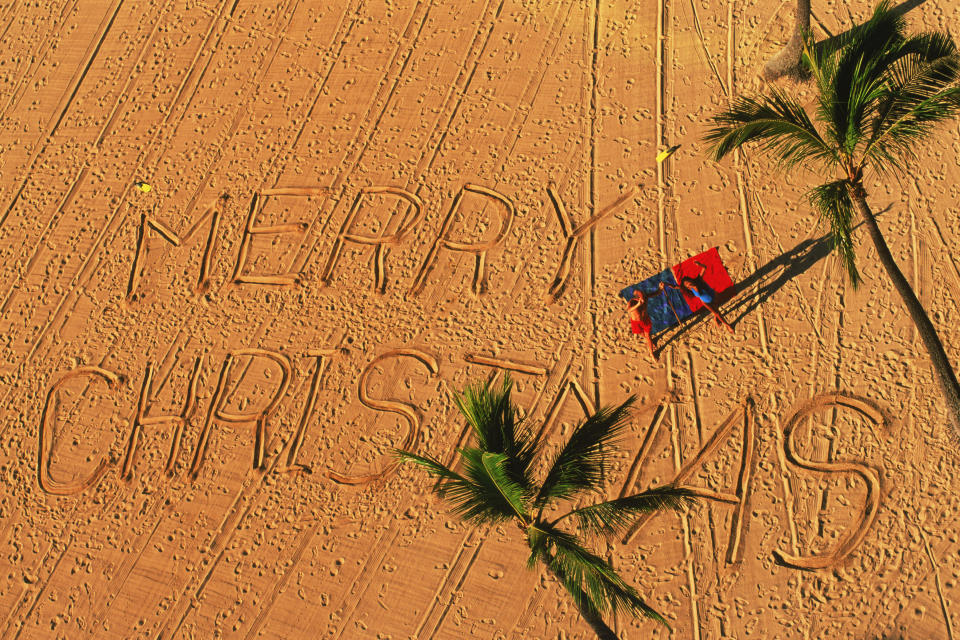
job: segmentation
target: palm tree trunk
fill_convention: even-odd
[[[866,194],[861,184],[849,185],[849,191],[853,204],[863,221],[878,253],[879,260],[885,269],[913,321],[931,359],[934,372],[944,396],[947,412],[953,428],[953,439],[960,444],[960,385],[941,341],[927,314],[908,281],[898,267],[882,235],[875,218],[866,201]]]
[[[580,601],[583,605],[575,603],[581,615],[595,633],[599,640],[620,640],[615,633],[603,620],[599,614],[590,603],[585,593],[581,591],[580,596]],[[564,583],[560,577],[547,562],[546,566],[548,570],[557,580],[562,587]]]
[[[762,72],[763,78],[769,81],[787,75],[799,75],[800,71],[801,55],[803,44],[803,34],[810,29],[810,21],[811,5],[810,0],[797,0],[794,32],[791,38],[782,50],[766,63]]]

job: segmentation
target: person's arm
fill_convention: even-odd
[[[694,265],[695,264],[700,267],[700,270],[697,275],[696,278],[701,278],[706,271],[707,270],[707,266],[702,263],[698,261],[694,261]]]
[[[675,285],[674,285],[661,281],[659,285],[659,292],[663,292],[666,288],[675,289],[680,289],[680,287]]]

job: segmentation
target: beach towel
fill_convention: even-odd
[[[659,293],[659,282],[664,282],[669,285],[677,285],[676,280],[671,270],[667,269],[638,283],[627,287],[620,291],[620,296],[628,301],[632,299],[634,289],[639,288],[645,295],[652,296],[648,298],[647,309],[651,322],[651,336],[676,325],[685,318],[690,316],[692,311],[679,290],[666,288],[663,293]]]
[[[704,303],[696,296],[684,290],[667,288],[658,295],[660,281],[676,287],[680,278],[697,276],[701,268],[695,262],[702,262],[707,268],[702,277],[704,283],[712,290],[713,304],[718,306],[729,300],[734,294],[733,282],[722,262],[717,248],[713,247],[674,266],[633,285],[626,287],[618,294],[627,301],[632,299],[634,289],[638,288],[646,295],[657,294],[648,298],[647,310],[652,324],[651,335],[655,335],[678,324],[702,308]]]
[[[713,291],[712,303],[716,308],[728,301],[734,295],[734,288],[732,280],[722,262],[717,248],[714,247],[702,253],[687,259],[672,268],[673,273],[677,282],[686,277],[694,278],[702,268],[695,263],[701,262],[706,268],[702,278],[703,282]],[[684,289],[683,296],[691,311],[695,313],[703,307],[703,301]]]

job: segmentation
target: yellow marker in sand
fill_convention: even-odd
[[[138,181],[133,184],[142,192],[147,193],[152,190],[152,186],[142,181]]]
[[[656,162],[661,163],[679,149],[681,145],[677,144],[670,147],[662,151],[656,156]]]

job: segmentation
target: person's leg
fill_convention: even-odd
[[[649,330],[644,331],[644,336],[647,344],[649,348],[651,354],[655,361],[658,361],[658,356],[656,353],[652,338]]]
[[[724,319],[717,308],[712,304],[705,304],[704,305],[713,315],[718,326],[722,326],[726,327],[729,332],[734,333],[733,327],[728,323]]]

